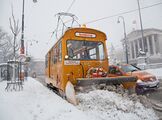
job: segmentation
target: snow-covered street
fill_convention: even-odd
[[[128,119],[137,120],[156,120],[159,118],[155,114],[152,108],[146,108],[140,103],[138,99],[134,101],[134,100],[116,93],[107,91],[96,90],[85,94],[80,94],[76,96],[79,98],[80,103],[77,107],[70,104],[51,91],[33,78],[29,78],[28,81],[25,81],[23,91],[5,91],[6,82],[0,82],[0,120],[91,120],[130,120]]]

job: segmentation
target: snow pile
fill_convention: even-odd
[[[150,108],[146,108],[137,100],[141,101],[137,98],[134,99],[133,96],[129,98],[130,97],[124,97],[120,94],[114,93],[116,92],[111,92],[103,90],[96,90],[85,94],[78,94],[77,97],[78,98],[80,103],[77,107],[81,110],[85,112],[91,119],[96,120],[137,120],[157,120],[158,118],[155,114],[153,110]]]
[[[89,120],[87,116],[81,111],[80,111],[75,107],[67,102],[51,91],[45,87],[37,81],[31,78],[29,78],[27,82],[25,82],[23,91],[12,91],[6,92],[5,89],[6,85],[6,81],[2,82],[0,82],[0,120]]]

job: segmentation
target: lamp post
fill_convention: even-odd
[[[141,32],[143,45],[144,49],[143,47],[144,52],[146,52],[144,44],[144,40],[143,29],[142,21],[141,12],[139,0],[137,0],[138,6],[139,16],[140,20]],[[142,49],[142,48],[141,47],[141,49]]]
[[[21,37],[21,41],[20,54],[24,54],[24,10],[25,0],[23,0],[23,4],[22,13],[22,26]]]
[[[127,42],[126,33],[125,22],[125,21],[123,16],[119,16],[118,19],[117,23],[120,23],[120,19],[122,19],[123,23],[124,35],[124,40],[125,48],[126,62],[128,65],[128,49],[127,45],[128,47]]]

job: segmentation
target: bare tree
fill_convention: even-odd
[[[1,51],[2,49],[3,62],[6,62],[8,60],[12,53],[13,52],[12,47],[12,37],[10,36],[6,36],[6,40],[5,38],[6,44],[2,46]]]
[[[1,55],[0,64],[1,62],[5,62],[10,58],[8,57],[12,54],[10,53],[13,53],[12,44],[12,37],[1,28],[0,29],[0,57]]]
[[[14,62],[13,71],[13,75],[12,80],[16,82],[16,74],[15,76],[16,70],[15,72],[16,64],[16,52],[19,48],[19,47],[16,40],[17,40],[17,37],[20,31],[19,24],[19,20],[16,21],[13,13],[13,6],[12,9],[12,16],[13,17],[9,18],[10,26],[10,28],[14,37],[13,42],[13,58]]]
[[[14,38],[13,41],[14,39],[13,44],[13,54],[15,60],[16,58],[16,51],[18,51],[19,47],[19,46],[16,40],[17,40],[17,37],[20,31],[19,22],[19,20],[16,21],[13,13],[13,6],[12,9],[12,16],[13,17],[9,18],[10,24],[10,29],[11,29],[13,36],[14,34]]]
[[[0,28],[0,47],[4,46],[6,43],[6,41],[4,40],[7,35],[8,34],[1,29],[3,28]]]

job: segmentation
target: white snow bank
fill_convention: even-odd
[[[77,97],[80,101],[79,100],[80,104],[76,107],[81,110],[85,112],[91,119],[96,120],[157,120],[158,118],[155,114],[153,110],[149,108],[145,108],[142,104],[137,101],[138,100],[133,101],[128,97],[124,97],[121,95],[116,93],[103,90],[94,90],[96,91],[92,91],[86,94],[78,94]]]
[[[22,91],[11,91],[5,92],[6,82],[0,82],[0,120],[88,120],[88,117],[81,111],[80,111],[75,107],[64,100],[35,80],[31,78],[29,78],[29,79],[26,83],[25,81],[24,90]]]

